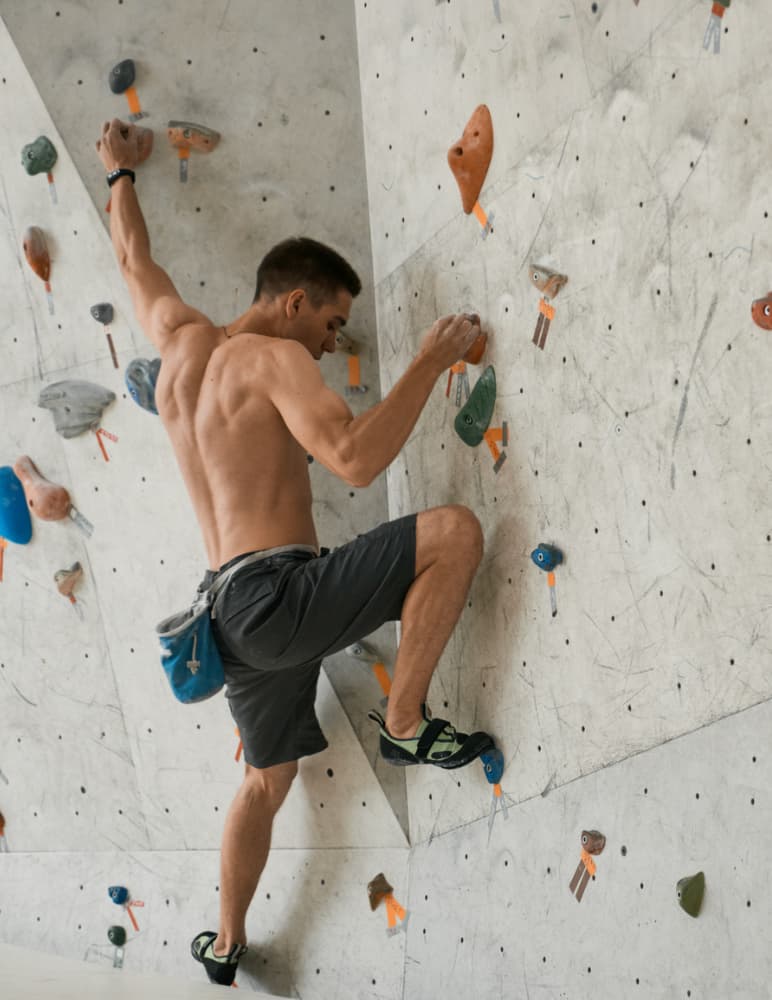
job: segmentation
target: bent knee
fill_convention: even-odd
[[[266,768],[256,768],[248,764],[245,765],[244,785],[248,792],[268,799],[274,811],[278,809],[286,797],[294,779],[298,772],[298,764],[296,760]]]
[[[468,558],[476,556],[481,560],[484,549],[484,538],[481,524],[476,514],[469,508],[463,505],[449,505],[444,507],[446,523],[445,528],[446,533],[452,536],[456,545],[460,544],[466,546]]]

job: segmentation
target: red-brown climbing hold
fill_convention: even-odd
[[[458,184],[462,199],[463,209],[466,214],[471,214],[477,202],[491,162],[493,150],[493,127],[490,112],[486,105],[479,105],[467,123],[462,136],[448,151],[448,163]]]
[[[772,330],[772,291],[764,298],[755,300],[752,304],[751,311],[754,322],[760,327],[765,330]]]
[[[21,482],[30,511],[43,520],[60,520],[68,517],[72,506],[70,496],[66,489],[47,480],[39,471],[30,457],[23,455],[14,463],[13,471]]]

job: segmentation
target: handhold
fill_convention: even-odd
[[[66,439],[74,437],[98,427],[104,410],[116,398],[113,392],[93,383],[80,380],[67,380],[44,387],[39,396],[38,406],[52,411],[57,432]]]
[[[108,325],[112,322],[114,315],[113,306],[109,303],[99,303],[91,307],[90,312],[93,318],[100,323],[104,325]]]
[[[555,297],[568,281],[568,277],[545,267],[532,264],[530,266],[530,276],[533,283],[542,293],[546,298],[551,299]]]
[[[464,443],[472,447],[479,445],[484,439],[484,435],[491,421],[496,399],[496,383],[494,367],[490,366],[483,372],[471,393],[469,399],[457,415],[454,422],[455,430]]]
[[[132,59],[125,59],[113,67],[110,72],[108,80],[110,89],[113,93],[120,94],[129,88],[135,81],[135,65]]]
[[[677,894],[680,906],[691,916],[696,918],[699,914],[703,900],[705,888],[705,876],[701,870],[696,875],[683,878],[677,883]]]
[[[369,883],[367,888],[370,905],[373,911],[377,908],[385,897],[393,893],[393,888],[386,879],[384,874],[380,873]]]
[[[601,854],[605,847],[606,843],[606,838],[603,834],[596,830],[582,832],[581,840],[582,846],[587,853],[593,855],[597,855]]]
[[[23,147],[21,161],[27,173],[31,175],[50,172],[57,161],[57,152],[53,144],[45,135],[41,135],[31,143]]]
[[[10,466],[2,466],[0,470],[0,537],[16,544],[26,545],[32,537],[32,524],[22,483],[14,471]]]
[[[125,371],[125,383],[133,400],[141,407],[151,413],[158,415],[155,399],[155,392],[161,365],[161,358],[149,359],[139,358],[131,361]]]
[[[74,591],[76,587],[82,579],[83,575],[83,570],[80,562],[75,562],[69,569],[57,571],[54,575],[54,579],[60,594],[74,601]]]
[[[170,144],[176,149],[192,149],[198,152],[207,153],[213,151],[219,143],[221,136],[217,131],[201,125],[187,121],[175,120],[169,120],[167,130],[167,134]]]
[[[758,326],[767,331],[772,330],[772,291],[766,297],[753,301],[751,308],[751,312],[753,320]]]
[[[500,783],[504,770],[504,759],[502,751],[498,747],[481,754],[480,758],[483,765],[486,778],[490,784],[496,785]]]
[[[127,938],[126,930],[121,926],[117,925],[113,925],[108,929],[107,936],[111,943],[117,947],[122,947],[125,945]]]
[[[23,246],[27,262],[36,275],[46,282],[50,280],[50,270],[51,266],[49,253],[43,232],[39,227],[31,226],[25,232],[23,238]]]
[[[463,361],[473,365],[479,364],[486,350],[488,337],[486,333],[480,333],[470,348],[464,356]]]
[[[118,905],[124,905],[128,900],[129,894],[127,888],[122,886],[112,886],[108,888],[108,893],[111,900]]]
[[[23,455],[14,463],[13,470],[21,481],[29,510],[42,520],[55,521],[68,517],[72,506],[70,496],[66,488],[48,481],[39,471],[29,456]]]
[[[449,150],[447,156],[449,165],[459,186],[464,212],[469,215],[477,202],[491,162],[493,150],[493,130],[492,119],[488,107],[484,104],[478,106],[469,120],[460,139]]]
[[[541,542],[531,553],[532,560],[537,567],[547,572],[551,572],[558,565],[563,562],[563,554],[558,548]]]

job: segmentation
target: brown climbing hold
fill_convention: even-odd
[[[57,521],[68,517],[72,506],[70,496],[66,489],[47,480],[39,471],[30,457],[25,455],[20,457],[14,464],[13,471],[21,482],[30,511],[43,520]]]
[[[44,234],[39,227],[31,226],[25,232],[23,238],[23,246],[27,262],[36,275],[46,282],[50,279],[51,262]]]
[[[191,150],[201,153],[209,153],[216,148],[221,138],[220,133],[207,127],[186,121],[169,120],[167,130],[167,137],[173,148],[177,149],[180,163],[180,181],[187,182],[187,162]]]
[[[553,299],[568,282],[568,277],[545,267],[530,264],[530,276],[533,283],[542,293],[548,299]]]
[[[393,888],[386,879],[384,874],[380,873],[369,883],[367,888],[371,909],[373,911],[379,906],[383,899],[393,893]]]
[[[463,358],[464,362],[474,365],[478,365],[482,359],[487,346],[487,333],[480,333],[472,345]]]
[[[596,830],[582,831],[582,846],[587,853],[593,855],[597,855],[601,854],[605,847],[606,843],[606,838],[603,834]]]
[[[66,597],[73,603],[75,603],[74,592],[75,588],[80,582],[83,576],[83,570],[80,562],[76,562],[67,570],[59,570],[54,575],[54,580],[57,586],[59,593]]]
[[[493,130],[492,119],[488,107],[484,104],[478,106],[469,120],[460,139],[448,151],[448,163],[458,184],[462,199],[463,209],[466,214],[471,214],[477,202],[491,162],[493,150]]]

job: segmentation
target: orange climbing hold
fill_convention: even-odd
[[[487,216],[484,220],[477,214],[478,200],[491,162],[493,150],[493,127],[490,112],[486,105],[479,105],[469,120],[460,139],[450,149],[447,155],[449,166],[455,177],[460,190],[464,212],[470,215],[474,210],[484,229],[488,222]]]

